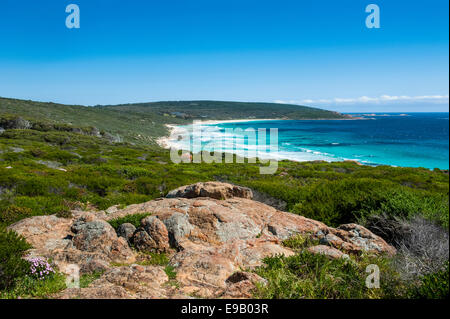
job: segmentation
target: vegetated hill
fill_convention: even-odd
[[[186,121],[175,118],[168,119],[165,117],[156,113],[142,114],[118,110],[72,105],[67,105],[52,103],[47,103],[12,99],[0,98],[0,118],[19,116],[31,122],[46,122],[86,127],[94,127],[101,132],[103,131],[115,136],[119,136],[122,140],[139,144],[143,144],[155,146],[155,141],[156,137],[168,134],[164,123],[183,123]]]
[[[4,98],[0,98],[0,117],[19,116],[31,122],[50,122],[69,125],[95,128],[100,132],[105,132],[122,140],[138,144],[156,146],[156,138],[167,134],[166,124],[178,124],[189,123],[195,119],[205,119],[212,120],[258,118],[314,119],[325,118],[333,119],[349,117],[338,113],[303,106],[267,103],[249,103],[233,102],[199,101],[158,102],[152,103],[91,107],[76,105],[66,105],[48,102],[41,102]]]
[[[179,118],[192,119],[209,119],[220,120],[243,119],[328,119],[348,118],[350,116],[334,112],[316,108],[298,105],[270,103],[246,102],[210,101],[169,101],[165,102],[160,102],[131,104],[108,106],[102,106],[103,109],[129,111],[145,114],[154,113],[167,116],[175,116]]]

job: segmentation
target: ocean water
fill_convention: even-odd
[[[202,150],[231,152],[242,156],[255,155],[262,158],[285,159],[300,161],[324,160],[329,161],[355,160],[368,165],[387,165],[409,167],[417,167],[449,169],[449,113],[410,113],[404,114],[392,113],[351,114],[363,118],[359,120],[315,120],[259,121],[213,124],[204,124],[200,125],[201,135],[201,142],[195,143],[192,137],[193,125],[182,127],[188,131],[189,138],[171,138],[169,145],[182,149],[188,149],[195,152]],[[266,129],[268,136],[270,128],[278,128],[278,150],[265,150],[254,141],[249,141],[245,136],[244,130]],[[269,135],[265,140],[269,144]]]

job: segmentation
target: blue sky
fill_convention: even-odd
[[[306,104],[345,112],[448,111],[449,66],[448,1],[380,0],[303,1],[297,0],[130,0],[126,1],[112,0],[2,0],[0,4],[0,96],[85,105],[127,103],[166,100],[187,100],[204,99],[247,101],[259,101]],[[66,6],[72,3],[79,5],[81,13],[81,29],[69,29],[65,27]],[[365,7],[372,2],[380,7],[381,29],[367,29]]]

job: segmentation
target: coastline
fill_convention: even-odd
[[[177,129],[181,126],[186,126],[184,125],[165,124],[169,131],[169,135],[161,137],[157,140],[158,145],[165,149],[171,149],[173,146],[175,149],[182,150],[173,145],[170,141],[173,140],[173,135],[177,134]],[[262,159],[269,160],[275,160],[280,161],[285,160],[297,162],[303,162],[303,161],[290,158],[286,157],[272,156],[267,155],[269,154],[264,154],[256,156]],[[202,124],[211,125],[225,123],[251,122],[247,120],[232,120],[216,121],[210,120],[212,121],[208,121],[202,122]],[[358,165],[369,165],[360,162],[355,159],[346,159],[344,158],[340,160],[335,160],[335,161],[350,162],[354,163]],[[304,161],[321,162],[327,162],[329,163],[334,162],[334,160],[317,159],[310,159]],[[270,121],[273,119],[266,119],[262,121]],[[239,155],[241,154],[233,152],[233,154]],[[260,121],[258,120],[250,120],[253,121]]]
[[[220,149],[244,157],[245,152],[257,150],[257,157],[263,159],[286,160],[296,162],[306,162],[320,160],[331,162],[351,161],[370,166],[383,165],[405,167],[423,167],[429,169],[438,168],[444,170],[448,170],[448,165],[443,162],[445,156],[439,153],[435,155],[422,155],[419,160],[412,156],[402,156],[401,149],[389,140],[387,146],[378,146],[376,139],[372,144],[363,143],[361,147],[351,145],[359,140],[359,136],[347,136],[348,128],[354,132],[360,129],[377,132],[380,126],[394,131],[402,124],[407,132],[414,130],[414,125],[423,121],[421,116],[408,119],[390,119],[375,121],[367,121],[345,122],[325,121],[325,123],[298,120],[298,125],[305,125],[305,142],[301,143],[292,142],[292,138],[303,135],[301,128],[299,133],[287,133],[281,137],[278,150],[273,152],[258,151],[255,147],[246,148],[241,142],[234,142],[230,134],[226,134],[222,126],[230,128],[237,127],[249,128],[258,126],[287,128],[297,125],[295,121],[283,119],[246,119],[224,120],[212,120],[198,121],[198,125],[203,127],[204,134],[202,138],[202,145],[207,149]],[[165,149],[192,150],[189,141],[179,137],[188,134],[192,134],[192,122],[164,125],[167,129],[165,136],[157,138],[158,145]],[[436,137],[436,142],[439,148],[433,148],[427,145],[422,146],[425,151],[430,150],[430,154],[435,154],[431,151],[442,149],[446,142]],[[433,121],[442,119],[438,116],[423,118],[431,123],[445,126],[445,122],[434,123]],[[316,127],[325,127],[324,135],[317,135],[315,129],[307,130]],[[218,142],[214,142],[215,138],[222,139],[223,146]],[[408,144],[417,145],[415,140]],[[319,144],[315,144],[317,139],[321,139]],[[370,134],[368,142],[372,142]],[[231,146],[233,142],[239,146]],[[402,135],[397,138],[402,141]],[[236,123],[221,125],[223,123]]]
[[[172,135],[176,133],[178,127],[182,126],[186,126],[186,125],[174,124],[165,124],[169,132],[169,134],[161,137],[156,140],[157,144],[163,148],[168,149],[170,148],[170,144],[169,142],[172,136]],[[213,125],[227,123],[253,122],[266,121],[274,121],[285,120],[283,119],[237,119],[235,120],[211,120],[201,121],[200,120],[201,124],[208,125]],[[187,125],[191,125],[192,124],[187,124]]]
[[[182,148],[177,147],[176,143],[172,142],[177,139],[176,134],[185,132],[185,130],[179,128],[193,124],[182,125],[178,124],[165,124],[165,125],[169,131],[169,134],[156,140],[159,146],[165,149],[169,149],[173,148],[178,150],[182,150]],[[257,157],[267,160],[275,160],[280,161],[285,160],[297,162],[312,161],[322,161],[330,163],[334,161],[346,161],[353,162],[359,165],[365,165],[354,159],[348,159],[342,158],[341,160],[325,159],[310,159],[300,160],[286,156],[263,154],[258,154]],[[235,123],[252,122],[267,121],[282,120],[280,119],[239,119],[237,120],[217,120],[201,121],[201,125],[213,125],[225,123]],[[246,156],[237,152],[232,153],[239,156]]]
[[[169,132],[169,134],[165,136],[159,137],[156,141],[157,144],[161,147],[165,149],[169,149],[170,148],[169,143],[170,138],[178,126],[178,125],[169,124],[165,124]]]
[[[285,120],[287,119],[276,118],[274,119],[245,119],[227,120],[211,120],[201,121],[202,124],[210,125],[227,123],[231,123],[250,122],[269,121],[278,121]]]
[[[288,121],[293,119],[274,118],[272,119],[244,119],[222,120],[206,120],[204,121],[200,120],[201,124],[208,125],[214,125],[228,123],[256,122],[267,121]],[[169,149],[171,147],[169,142],[172,135],[176,133],[177,128],[181,126],[192,125],[190,124],[165,124],[169,132],[169,134],[165,136],[160,137],[155,141],[159,146],[165,149]],[[302,119],[298,121],[302,120],[307,121],[316,120],[320,121],[325,120],[367,120],[371,118],[355,117],[350,118],[332,119],[323,118],[313,119]]]

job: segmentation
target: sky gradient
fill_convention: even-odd
[[[295,0],[161,0],[157,1],[127,0],[54,0],[1,0],[0,8],[0,96],[83,105],[112,104],[169,100],[207,100],[259,101],[304,104],[346,112],[375,112],[448,111],[449,61],[449,29],[448,1],[382,0],[303,1]],[[66,7],[70,3],[78,4],[81,11],[81,29],[69,29],[65,27]],[[367,29],[365,7],[371,3],[378,4],[381,12],[381,29]]]

